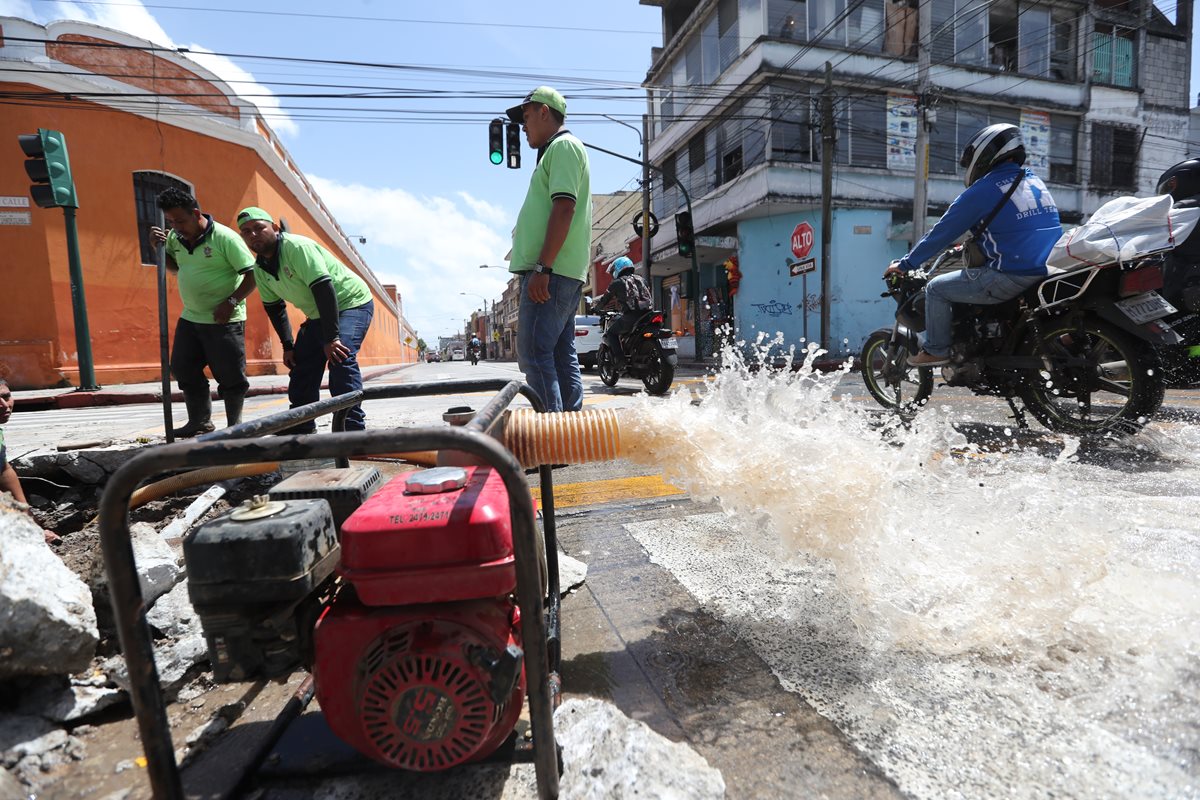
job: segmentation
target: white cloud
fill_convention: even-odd
[[[453,331],[459,331],[472,310],[482,307],[481,296],[490,303],[499,299],[509,276],[507,272],[494,269],[479,269],[479,265],[506,265],[501,259],[510,247],[510,217],[500,208],[460,191],[452,197],[418,196],[401,189],[369,187],[308,175],[309,180],[346,231],[367,237],[367,246],[358,248],[381,282],[399,285],[407,318],[427,342]]]
[[[129,0],[124,4],[112,6],[83,4],[62,0],[52,3],[36,4],[19,0],[0,0],[0,14],[34,20],[43,24],[51,21],[66,20],[89,22],[126,33],[166,47],[181,47],[166,32],[148,10],[137,0]],[[300,133],[295,122],[283,112],[279,99],[266,87],[256,82],[253,75],[226,57],[213,54],[209,49],[199,44],[184,45],[190,52],[186,55],[225,81],[235,81],[229,85],[235,92],[256,95],[247,99],[265,112],[268,124],[279,133],[295,137]]]

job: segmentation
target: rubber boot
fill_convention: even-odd
[[[206,392],[184,392],[184,400],[188,416],[187,424],[175,430],[173,435],[177,438],[189,438],[215,430],[211,419],[211,413],[212,407],[210,395]]]
[[[242,422],[242,411],[245,395],[243,392],[238,394],[230,394],[223,397],[227,420],[227,427],[231,427]]]

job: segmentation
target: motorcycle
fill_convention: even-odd
[[[480,351],[479,347],[473,346],[469,348],[469,352],[470,360],[472,365],[477,365],[479,360]]]
[[[1164,256],[1160,253],[1112,263],[1087,266],[1051,275],[1016,298],[994,305],[955,304],[950,364],[940,368],[944,385],[969,387],[976,395],[1000,396],[1007,401],[1019,425],[1025,427],[1025,410],[1049,430],[1075,435],[1136,432],[1158,410],[1164,398],[1165,384],[1159,352],[1182,344],[1182,338],[1165,319],[1176,311],[1156,290],[1163,288]],[[933,368],[909,367],[907,357],[920,351],[919,334],[925,330],[925,285],[936,270],[960,248],[942,253],[928,271],[889,276],[885,296],[897,301],[896,323],[871,333],[861,351],[862,375],[872,397],[886,408],[910,414],[926,402],[933,390]]]
[[[601,381],[607,386],[611,387],[616,385],[620,377],[625,376],[641,379],[648,394],[665,395],[672,385],[678,360],[677,355],[677,342],[671,329],[663,326],[664,318],[662,311],[649,310],[643,313],[628,333],[621,337],[621,345],[626,356],[624,368],[618,371],[615,359],[607,340],[602,340],[597,353],[597,368]],[[604,332],[621,315],[618,311],[604,311],[601,318],[601,325]]]

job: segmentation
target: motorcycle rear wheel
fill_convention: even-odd
[[[899,344],[890,361],[888,351],[892,336],[891,329],[879,329],[869,336],[861,351],[860,360],[863,379],[869,393],[881,405],[889,410],[912,412],[925,402],[932,393],[933,381],[932,369],[909,367],[906,361],[911,352],[905,343]]]
[[[599,376],[603,384],[607,386],[612,387],[616,385],[620,376],[619,376],[611,351],[606,347],[602,346],[598,352],[597,357],[597,368]]]
[[[663,353],[659,351],[655,355],[651,365],[647,368],[647,372],[643,375],[642,380],[647,392],[654,395],[664,395],[668,393],[674,380],[675,368],[668,363]]]
[[[1113,432],[1125,434],[1136,433],[1162,404],[1165,389],[1163,373],[1157,352],[1113,325],[1101,320],[1087,319],[1081,324],[1067,320],[1047,322],[1037,341],[1030,337],[1024,344],[1025,352],[1043,357],[1049,364],[1027,382],[1021,391],[1021,397],[1026,407],[1043,426],[1055,432],[1079,435]],[[1068,363],[1067,359],[1086,359],[1083,364]]]

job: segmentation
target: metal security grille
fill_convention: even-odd
[[[156,253],[149,241],[149,229],[157,223],[159,213],[156,203],[158,194],[169,188],[177,188],[189,193],[193,192],[192,186],[167,174],[148,171],[133,172],[133,183],[137,221],[137,235],[142,263],[148,265],[156,265]]]

